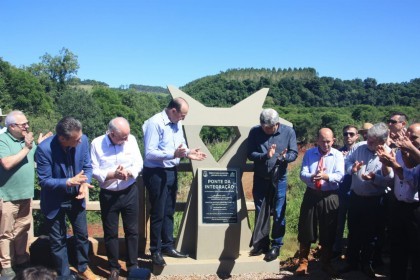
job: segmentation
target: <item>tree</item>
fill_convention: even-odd
[[[57,90],[60,92],[66,89],[67,82],[76,75],[79,68],[79,65],[77,59],[77,55],[73,54],[70,50],[66,48],[62,48],[57,56],[52,56],[47,53],[40,57],[42,63],[34,64],[27,68],[35,75],[40,77],[42,81],[46,77],[55,84]]]

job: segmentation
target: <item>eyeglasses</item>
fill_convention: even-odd
[[[343,135],[345,137],[354,137],[356,134],[353,132],[344,132]]]
[[[387,123],[395,124],[400,122],[399,121],[391,119],[387,120]]]
[[[22,123],[18,124],[20,123],[14,123],[13,125],[20,127],[25,127],[30,125],[29,120],[28,122]]]

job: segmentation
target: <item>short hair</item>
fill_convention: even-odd
[[[7,114],[5,121],[5,126],[8,127],[11,125],[16,123],[16,116],[19,115],[23,115],[24,117],[24,113],[23,112],[18,110],[15,110]]]
[[[52,280],[56,279],[56,276],[54,272],[42,266],[36,266],[34,267],[29,267],[23,270],[19,273],[12,279],[16,280]]]
[[[388,127],[385,123],[381,122],[376,124],[374,124],[369,130],[368,128],[367,135],[369,137],[373,137],[377,139],[381,140],[385,143],[387,141],[388,135]]]
[[[82,125],[80,121],[72,117],[68,116],[66,116],[59,121],[56,126],[56,133],[58,136],[62,136],[67,139],[70,138],[72,132],[74,131],[78,131],[82,130]]]
[[[121,117],[117,117],[113,119],[108,123],[108,131],[111,132],[118,132],[119,134],[120,130],[115,123],[116,120],[118,119],[122,119],[129,125],[128,120],[124,119],[126,118]]]
[[[262,125],[266,125],[273,126],[280,122],[278,113],[273,109],[269,108],[263,110],[260,115],[260,124]]]
[[[357,131],[355,132],[358,133],[358,128],[354,125],[347,125],[343,127],[343,132],[351,128],[353,128]]]
[[[408,118],[406,114],[402,112],[393,112],[390,114],[390,118],[394,116],[398,116],[397,115],[399,116],[399,120],[400,122],[403,121],[408,122]]]
[[[167,109],[170,109],[175,108],[177,112],[180,112],[181,110],[181,108],[184,103],[188,105],[187,101],[184,98],[180,97],[175,97],[177,98],[173,98],[169,103],[167,107]]]

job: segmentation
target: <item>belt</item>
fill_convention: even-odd
[[[307,186],[307,191],[317,195],[324,196],[328,196],[334,194],[338,194],[338,189],[336,190],[327,190],[329,191],[322,190],[318,190],[308,187]]]
[[[177,169],[177,167],[175,166],[171,167],[146,167],[142,168],[145,169],[152,171],[153,170],[161,170],[172,171],[176,171]]]
[[[137,183],[135,181],[134,183],[125,188],[126,189],[118,190],[114,191],[101,188],[101,190],[100,191],[107,194],[123,194],[129,192],[132,187]]]

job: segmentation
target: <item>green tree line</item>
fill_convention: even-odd
[[[262,69],[230,69],[215,75],[203,77],[187,84],[180,89],[206,105],[214,107],[230,107],[262,88],[270,88],[264,107],[271,107],[277,110],[281,116],[293,123],[298,139],[302,143],[309,143],[313,141],[317,130],[321,127],[331,127],[338,137],[338,144],[341,140],[340,133],[342,127],[348,124],[361,125],[364,121],[373,123],[385,120],[391,111],[404,111],[412,121],[419,121],[420,77],[407,82],[378,84],[374,78],[347,80],[342,80],[331,77],[320,77],[314,68]],[[133,133],[142,145],[142,134],[141,127],[144,121],[155,113],[161,111],[170,99],[165,88],[132,84],[126,88],[111,88],[104,82],[92,80],[81,81],[77,76],[79,65],[76,55],[64,47],[57,55],[45,54],[40,57],[40,61],[28,66],[16,67],[0,58],[0,105],[4,112],[16,109],[24,111],[30,119],[33,132],[42,132],[53,129],[58,120],[64,116],[71,115],[81,120],[84,126],[84,131],[91,139],[105,132],[109,120],[117,116],[122,116],[128,119],[131,124]],[[206,128],[202,131],[202,137],[209,142],[225,140],[231,137],[229,128]]]

